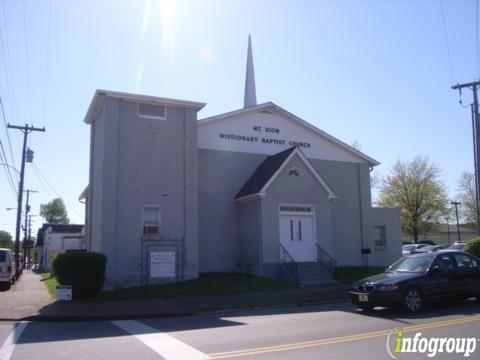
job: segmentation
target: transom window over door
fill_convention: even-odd
[[[143,206],[143,235],[160,235],[160,206]]]

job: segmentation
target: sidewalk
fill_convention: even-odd
[[[19,280],[12,286],[10,290],[4,290],[0,291],[0,319],[5,320],[18,320],[38,315],[40,309],[52,303],[53,301],[50,296],[45,285],[41,280],[41,276],[32,272],[31,270],[24,270]]]
[[[315,288],[293,289],[226,295],[181,297],[173,298],[152,298],[128,300],[88,301],[64,301],[56,302],[50,299],[45,286],[40,280],[40,276],[28,271],[23,274],[16,287],[9,291],[0,294],[0,320],[105,320],[179,316],[221,312],[243,309],[254,309],[287,306],[299,306],[308,304],[342,302],[348,300],[348,291],[351,286],[335,285]]]

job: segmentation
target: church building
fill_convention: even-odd
[[[86,242],[88,251],[102,252],[108,257],[105,288],[126,287],[187,280],[198,277],[200,273],[223,272],[242,272],[264,277],[279,278],[305,286],[332,283],[335,266],[387,266],[401,256],[400,208],[372,208],[371,199],[370,172],[379,162],[271,102],[257,104],[251,43],[249,38],[245,87],[244,108],[199,120],[196,115],[206,104],[197,102],[100,90],[96,90],[84,120],[90,127],[90,154],[89,183],[80,198],[86,205]]]

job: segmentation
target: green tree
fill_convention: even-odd
[[[68,224],[70,220],[69,220],[66,208],[64,202],[61,198],[56,198],[51,201],[45,204],[40,204],[40,215],[44,218],[47,223],[54,224]]]
[[[0,248],[8,248],[12,250],[14,249],[14,242],[13,242],[11,234],[6,231],[2,230],[0,230]]]
[[[409,162],[405,162],[398,160],[393,166],[389,175],[382,179],[380,186],[378,204],[387,207],[401,207],[401,222],[403,233],[413,236],[414,241],[417,242],[420,234],[427,232],[430,224],[436,222],[438,218],[446,214],[448,201],[444,185],[440,178],[441,171],[435,164],[431,163],[428,157],[418,156]]]
[[[458,198],[461,203],[460,208],[460,213],[465,223],[471,224],[476,227],[477,218],[476,211],[476,201],[475,180],[475,176],[473,172],[464,171],[457,182],[457,186]]]

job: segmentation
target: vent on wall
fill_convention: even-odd
[[[143,118],[147,118],[165,120],[166,118],[166,110],[165,106],[161,105],[138,103],[138,109],[137,107],[138,116]]]

